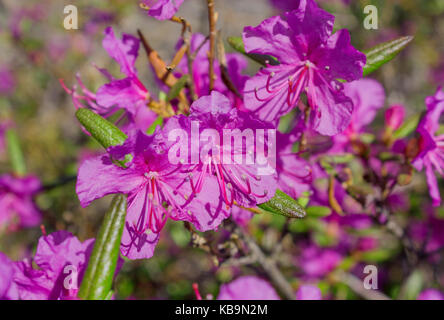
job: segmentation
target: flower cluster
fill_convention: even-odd
[[[102,46],[112,64],[109,69],[94,63],[93,71],[104,81],[93,90],[84,75],[75,74],[75,84],[70,86],[61,78],[59,82],[74,106],[80,129],[101,144],[105,150],[81,159],[75,177],[62,177],[60,182],[44,184],[36,176],[22,172],[26,158],[7,136],[11,121],[0,120],[0,156],[11,159],[11,173],[0,174],[0,232],[12,233],[21,228],[41,227],[42,231],[34,256],[15,261],[0,251],[0,299],[77,299],[88,264],[98,263],[95,254],[107,232],[82,242],[68,231],[58,231],[47,235],[43,224],[62,217],[63,222],[54,225],[55,229],[77,230],[67,227],[74,219],[70,208],[57,215],[46,215],[46,208],[54,206],[53,196],[43,195],[39,209],[37,196],[76,178],[75,193],[83,209],[107,195],[120,194],[126,210],[119,228],[115,228],[115,253],[127,260],[151,259],[165,238],[172,242],[171,257],[186,241],[208,254],[216,272],[221,271],[217,300],[277,300],[281,299],[318,300],[345,295],[342,282],[364,298],[387,297],[382,292],[388,289],[420,299],[444,299],[444,295],[430,281],[412,294],[391,287],[389,276],[392,268],[406,268],[413,274],[423,260],[438,270],[442,263],[438,256],[444,247],[442,214],[439,176],[444,177],[444,137],[441,117],[444,110],[444,91],[439,86],[435,94],[426,98],[424,112],[411,116],[402,99],[377,80],[365,76],[393,58],[402,49],[404,38],[363,53],[353,46],[349,30],[335,27],[335,16],[311,0],[269,0],[277,13],[254,26],[245,26],[241,37],[228,39],[237,53],[227,53],[216,27],[215,2],[208,0],[209,34],[195,33],[187,20],[176,15],[184,0],[142,0],[139,6],[148,16],[183,26],[169,64],[163,60],[139,29],[137,34],[118,33],[110,25],[103,30]],[[379,291],[368,293],[353,288],[367,267],[377,263],[388,267],[375,276]],[[0,66],[0,98],[11,96],[19,88],[13,70]],[[111,11],[92,10],[86,30],[93,34],[103,22],[113,22],[116,17]],[[45,11],[36,6],[16,12],[18,18],[36,21],[46,18]],[[12,24],[10,30],[17,43],[25,36],[20,25]],[[57,40],[50,51],[54,59],[67,48],[57,47]],[[425,172],[426,191],[411,182],[421,180],[421,171]],[[432,205],[419,203],[420,195],[429,193]],[[262,65],[249,76],[249,60]],[[113,277],[120,269],[122,258],[109,274]],[[384,264],[391,257],[399,258],[402,263]],[[255,266],[245,274],[243,265]],[[195,283],[196,298],[202,299]],[[350,6],[350,1],[342,0],[342,6]],[[147,69],[153,81],[145,79]]]

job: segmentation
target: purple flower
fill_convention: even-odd
[[[444,294],[441,292],[435,289],[428,289],[424,290],[418,295],[417,300],[444,300]]]
[[[414,167],[420,171],[425,168],[428,186],[430,195],[433,201],[433,206],[439,206],[441,202],[441,198],[437,181],[434,171],[435,170],[442,176],[444,176],[444,135],[435,135],[439,128],[439,120],[444,107],[444,93],[439,87],[434,96],[426,97],[427,112],[419,124],[417,130],[420,135],[419,142],[419,151],[413,162]]]
[[[353,48],[350,43],[350,37],[348,31],[344,29],[332,34],[334,16],[321,9],[311,0],[301,0],[297,10],[285,13],[282,17],[277,16],[264,20],[258,27],[245,27],[243,35],[246,52],[269,55],[276,58],[280,64],[273,66],[269,65],[252,78],[246,82],[244,91],[245,95],[244,101],[246,108],[257,113],[262,120],[269,121],[275,121],[281,116],[287,113],[297,105],[301,93],[306,92],[311,110],[309,122],[311,127],[321,134],[328,135],[334,135],[342,131],[348,126],[353,109],[353,103],[343,92],[343,86],[337,79],[352,81],[362,77],[362,69],[366,60],[365,55]]]
[[[305,276],[312,277],[322,277],[335,269],[338,264],[342,261],[342,257],[340,253],[332,249],[326,249],[320,248],[314,245],[311,245],[304,249],[301,256],[300,255],[299,264]]]
[[[159,20],[164,20],[171,19],[176,13],[184,0],[142,0],[143,4],[149,7],[148,14],[153,17]]]
[[[0,95],[7,95],[11,94],[14,90],[15,86],[15,79],[13,74],[10,70],[5,67],[1,67],[0,70]]]
[[[349,125],[342,133],[334,136],[334,145],[330,152],[344,152],[349,148],[350,142],[356,140],[363,131],[364,128],[372,122],[375,117],[378,110],[384,106],[385,98],[385,94],[383,86],[375,80],[371,79],[361,79],[359,80],[344,84],[344,94],[352,100],[354,108]]]
[[[170,163],[168,155],[169,147],[168,142],[160,131],[150,137],[138,131],[132,134],[122,146],[109,148],[109,154],[85,160],[79,169],[76,191],[82,206],[87,206],[94,200],[109,194],[120,193],[128,195],[128,208],[125,227],[122,238],[121,253],[131,259],[151,258],[159,238],[159,233],[169,217],[175,220],[190,221],[200,231],[215,229],[228,214],[218,201],[220,197],[219,189],[216,181],[209,181],[206,185],[205,193],[194,195],[190,185],[186,181],[189,175],[186,166]],[[114,164],[112,159],[120,159],[122,155],[131,153],[133,157],[132,161],[124,168]]]
[[[299,1],[297,0],[269,0],[271,5],[280,10],[285,11],[290,11],[298,8],[299,6]],[[349,4],[351,0],[342,0],[342,3],[347,4]],[[331,2],[336,0],[318,0],[321,2]]]
[[[444,247],[444,220],[441,218],[436,216],[435,210],[431,206],[426,207],[424,220],[421,221],[415,220],[412,221],[410,227],[410,234],[412,238],[420,244],[426,253],[438,252],[440,250]],[[433,258],[432,254],[429,258]]]
[[[194,33],[191,38],[190,44],[191,50],[195,55],[192,68],[193,68],[193,80],[197,96],[201,97],[208,94],[209,90],[209,58],[208,60],[209,42],[201,33]],[[241,73],[247,68],[248,63],[246,59],[241,55],[237,53],[230,53],[226,54],[227,72],[234,86],[239,92],[243,91],[245,83],[249,77]],[[221,70],[219,61],[215,58],[214,65],[214,72],[216,77],[214,86],[214,90],[222,93],[228,97],[233,104],[238,108],[243,108],[243,100],[228,89],[222,80]],[[186,55],[180,62],[175,70],[178,78],[185,74],[188,74],[188,61]],[[183,44],[183,40],[180,40],[176,48],[180,48]]]
[[[385,115],[385,125],[393,131],[397,130],[402,124],[404,120],[405,116],[405,107],[401,105],[393,105],[388,109],[386,110]]]
[[[301,285],[297,291],[296,294],[296,299],[299,300],[322,300],[322,295],[320,290],[317,286],[311,285]]]
[[[41,187],[39,179],[33,176],[21,177],[15,177],[6,173],[5,175],[0,176],[0,227],[4,227],[6,226],[13,229],[17,227],[30,227],[38,225],[41,220],[41,214],[35,205],[32,199],[35,194],[39,191]]]
[[[17,287],[13,280],[14,268],[13,262],[4,254],[0,251],[0,300],[18,300],[18,292]]]
[[[120,71],[127,77],[123,79],[114,79],[109,83],[104,85],[97,90],[97,103],[101,106],[107,108],[111,108],[116,105],[134,115],[138,108],[142,107],[149,97],[149,93],[137,76],[137,71],[134,65],[138,55],[140,40],[132,35],[127,34],[123,34],[121,40],[116,39],[113,28],[109,27],[105,29],[105,36],[102,43],[103,47],[108,53],[120,66]]]
[[[251,207],[269,200],[274,194],[276,189],[275,156],[275,128],[271,125],[254,119],[247,113],[237,110],[223,94],[213,90],[211,95],[202,97],[192,104],[189,118],[182,115],[171,118],[167,123],[164,129],[170,140],[175,142],[173,155],[177,162],[185,163],[191,166],[189,183],[194,193],[199,194],[202,190],[206,191],[206,181],[214,181],[219,187],[222,198],[228,207],[235,203],[247,207]]]
[[[119,109],[124,109],[131,124],[135,124],[137,129],[146,130],[149,126],[156,118],[156,114],[145,105],[150,97],[150,94],[138,77],[136,69],[134,65],[138,55],[140,40],[134,36],[124,33],[121,39],[117,39],[112,28],[113,27],[107,27],[104,32],[105,36],[102,42],[103,47],[107,52],[120,66],[120,70],[126,77],[122,79],[116,79],[105,69],[97,68],[110,82],[101,86],[96,93],[89,90],[82,81],[79,75],[76,75],[76,79],[82,93],[77,93],[77,85],[70,89],[66,87],[62,80],[60,80],[61,84],[67,93],[71,95],[74,104],[76,108],[89,108],[95,112],[105,117],[112,115]]]
[[[233,220],[239,225],[243,227],[245,227],[252,218],[254,215],[254,213],[250,211],[244,209],[237,206],[233,206],[231,211],[232,217]]]
[[[46,236],[42,236],[39,240],[34,258],[12,263],[13,270],[11,274],[11,262],[4,259],[0,252],[0,269],[9,270],[9,273],[1,272],[2,277],[9,276],[9,289],[8,294],[11,299],[34,300],[43,300],[76,299],[78,290],[92,250],[94,239],[87,240],[82,243],[74,236],[70,233],[65,231],[58,231]],[[38,268],[33,268],[33,262]],[[0,284],[5,283],[1,280]]]
[[[281,190],[292,197],[297,198],[301,196],[304,191],[309,191],[312,180],[312,171],[308,162],[292,151],[293,144],[296,142],[296,136],[293,134],[285,134],[277,133],[277,150],[278,154],[277,159],[278,185]]]
[[[218,296],[216,300],[280,300],[280,298],[277,294],[273,287],[266,281],[257,277],[253,276],[243,276],[227,284],[222,285]]]

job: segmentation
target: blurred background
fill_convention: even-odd
[[[43,223],[48,233],[57,230],[68,230],[83,240],[94,236],[111,198],[100,199],[84,210],[80,207],[75,191],[75,177],[79,162],[84,157],[101,151],[100,146],[82,132],[74,115],[75,111],[71,98],[62,88],[58,79],[63,79],[68,88],[74,84],[76,72],[80,74],[86,86],[94,91],[106,81],[92,64],[109,69],[113,73],[118,73],[118,68],[101,46],[103,30],[108,26],[113,26],[117,34],[124,32],[136,35],[136,30],[141,29],[153,47],[165,61],[172,61],[175,46],[180,37],[181,26],[172,22],[155,20],[139,8],[137,0],[82,1],[74,0],[50,0],[30,1],[0,0],[0,123],[9,121],[15,124],[25,154],[28,171],[38,176],[48,190],[37,198],[38,205],[44,213]],[[444,83],[444,0],[343,1],[325,0],[317,3],[336,16],[335,29],[346,28],[350,30],[353,44],[359,49],[368,48],[378,43],[406,35],[414,35],[415,39],[401,55],[371,76],[384,84],[387,96],[386,105],[403,104],[411,114],[424,108],[424,98],[434,93],[437,86]],[[195,299],[191,283],[198,282],[203,297],[207,294],[217,295],[220,284],[229,281],[238,275],[260,272],[253,266],[235,266],[228,264],[217,269],[212,255],[199,248],[191,248],[189,233],[182,224],[169,222],[152,259],[126,263],[117,279],[116,297],[122,299]],[[248,227],[265,250],[271,251],[278,243],[286,249],[278,258],[283,271],[291,278],[294,286],[305,276],[300,263],[301,247],[311,240],[322,250],[340,245],[340,239],[327,221],[318,221],[313,224],[286,221],[284,217],[257,215]],[[442,286],[444,282],[441,275],[425,265],[412,279],[398,258],[401,254],[398,247],[393,248],[377,228],[369,228],[365,230],[379,241],[378,250],[366,258],[361,255],[358,262],[371,262],[384,267],[381,283],[386,294],[396,298],[401,291],[407,297],[415,297],[416,292],[431,284]],[[219,16],[218,26],[224,37],[241,35],[244,26],[259,24],[263,19],[279,13],[279,9],[271,6],[269,0],[215,0]],[[39,227],[12,231],[0,230],[0,250],[14,259],[21,259],[33,251],[41,231]],[[178,13],[190,22],[195,32],[208,33],[206,0],[185,0]],[[325,274],[315,279],[325,297],[336,299],[358,298],[346,286]],[[420,183],[400,215],[410,215],[420,220],[425,208],[420,204],[428,201],[425,183]],[[79,17],[79,30],[68,30],[63,29],[63,7],[69,4],[77,5]],[[363,7],[369,4],[376,5],[379,11],[379,30],[366,30],[363,26]],[[141,49],[137,65],[141,77],[151,92],[158,92],[149,66]],[[0,173],[11,171],[6,152],[0,154]],[[206,236],[224,239],[230,235],[211,232]],[[352,255],[349,251],[339,257],[344,264]],[[251,62],[248,72],[254,75],[258,66]],[[289,237],[280,238],[283,228],[288,230]],[[383,126],[381,114],[374,126]],[[349,234],[356,235],[352,229]]]

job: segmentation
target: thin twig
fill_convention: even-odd
[[[366,289],[362,281],[354,275],[342,271],[335,273],[335,275],[339,281],[345,284],[353,291],[360,296],[368,300],[392,300],[388,296],[379,291],[372,289]]]
[[[228,71],[227,60],[226,58],[224,45],[222,39],[220,35],[220,31],[218,31],[217,42],[217,53],[220,66],[222,80],[229,90],[234,93],[237,97],[241,99],[243,98],[242,96],[232,81]]]
[[[209,27],[210,35],[210,49],[208,59],[209,57],[209,78],[210,76],[209,91],[211,92],[214,88],[215,79],[214,60],[215,59],[216,31],[215,27],[216,25],[216,14],[214,6],[214,0],[207,0],[208,10]]]
[[[256,243],[244,230],[240,228],[236,228],[236,232],[244,241],[247,246],[251,252],[251,254],[255,256],[257,261],[270,278],[280,291],[284,294],[287,299],[292,300],[296,299],[293,290],[293,289],[289,283],[276,265],[275,261],[271,259],[264,254],[261,249]]]

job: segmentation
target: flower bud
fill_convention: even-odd
[[[392,105],[385,113],[385,120],[386,126],[393,130],[393,131],[398,129],[402,124],[404,120],[405,116],[405,110],[404,106],[400,105]]]

